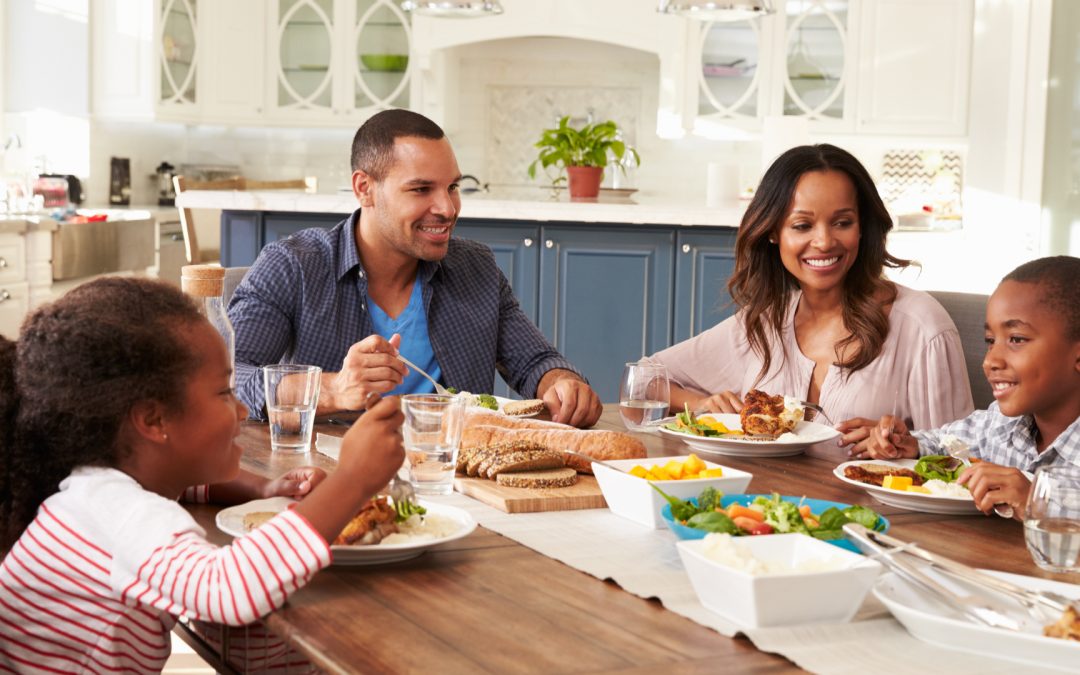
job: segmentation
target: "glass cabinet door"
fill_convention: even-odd
[[[160,87],[158,103],[166,105],[192,105],[196,102],[197,30],[196,0],[162,0],[160,25],[161,31],[158,44],[160,59]]]
[[[351,67],[353,82],[353,98],[352,105],[353,109],[400,107],[408,107],[408,91],[410,26],[408,18],[393,0],[354,0],[357,19],[352,38]]]
[[[849,3],[845,0],[789,0],[786,4],[786,65],[784,81],[783,114],[826,120],[843,120],[845,103],[845,56],[847,52]]]
[[[739,118],[753,118],[758,115],[759,73],[758,62],[762,53],[760,20],[754,20],[706,24],[702,32],[700,49],[701,63],[699,84],[701,89],[698,108],[698,115],[719,114],[724,117]]]
[[[332,71],[334,46],[333,15],[333,0],[280,0],[278,4],[277,49],[278,62],[276,107],[286,109],[317,110],[331,111],[333,103]]]

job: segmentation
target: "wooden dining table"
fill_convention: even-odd
[[[722,670],[743,673],[801,672],[793,663],[779,656],[759,651],[748,639],[727,637],[665,609],[659,602],[631,595],[613,582],[597,579],[480,526],[467,537],[435,547],[412,560],[382,565],[328,567],[265,619],[266,627],[327,672],[547,673],[684,673]],[[772,492],[867,505],[890,518],[890,534],[975,566],[1077,583],[1076,579],[1044,572],[1034,564],[1026,548],[1021,523],[990,515],[941,515],[901,510],[874,502],[866,492],[837,480],[831,472],[844,457],[843,450],[815,448],[805,454],[781,458],[711,457],[707,459],[754,474],[748,492]],[[336,461],[322,454],[288,455],[271,453],[267,425],[246,422],[239,438],[243,468],[269,478],[306,463],[332,471]],[[688,447],[667,435],[637,434],[652,456],[686,455]],[[187,505],[214,543],[226,544],[232,539],[215,528],[214,518],[219,506]],[[607,404],[596,428],[624,431],[616,404]],[[318,433],[342,435],[346,427],[319,423]]]

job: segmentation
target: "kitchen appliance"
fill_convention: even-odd
[[[74,175],[66,174],[41,174],[39,178],[61,179],[65,180],[67,184],[67,201],[77,206],[83,204],[84,196],[80,179]]]
[[[112,205],[130,205],[131,183],[130,162],[129,158],[110,157],[110,194],[109,203]]]
[[[164,160],[156,169],[157,180],[158,184],[158,204],[161,206],[171,206],[175,205],[175,192],[173,182],[173,178],[175,174],[175,167]]]
[[[42,205],[46,208],[65,208],[68,203],[68,184],[64,179],[57,177],[40,176],[34,181],[33,188],[33,194],[41,196],[42,200]]]

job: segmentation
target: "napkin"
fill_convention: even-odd
[[[335,460],[339,459],[341,448],[341,438],[336,436],[320,433],[316,433],[316,437],[315,450]]]

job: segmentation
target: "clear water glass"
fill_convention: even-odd
[[[441,495],[452,493],[457,458],[463,429],[466,405],[464,397],[433,394],[409,394],[401,397],[402,411],[404,415],[403,434],[409,480],[418,495]]]
[[[263,367],[266,405],[271,433],[271,448],[274,453],[307,453],[310,449],[313,426],[319,396],[321,377],[321,367],[295,364],[278,364]]]
[[[631,431],[643,431],[653,429],[658,421],[666,417],[670,406],[670,385],[666,367],[662,365],[643,361],[626,363],[620,388],[620,413],[625,426]]]
[[[1041,467],[1036,471],[1034,481],[1026,506],[1024,521],[1025,541],[1034,561],[1041,569],[1057,573],[1080,572],[1080,468],[1069,466]]]

